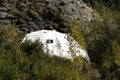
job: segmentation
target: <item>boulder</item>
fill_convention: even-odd
[[[68,59],[72,59],[78,56],[80,56],[89,61],[90,60],[88,54],[87,56],[87,52],[84,48],[83,49],[81,45],[79,45],[77,41],[70,36],[66,34],[58,32],[54,30],[42,30],[38,31],[32,32],[28,34],[24,37],[24,38],[22,42],[23,44],[26,40],[30,40],[31,42],[35,42],[37,40],[43,44],[43,51],[48,54],[51,55],[53,55],[66,58]]]

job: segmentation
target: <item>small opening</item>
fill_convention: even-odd
[[[53,43],[53,40],[48,39],[46,42],[46,43],[50,44],[48,43]]]
[[[51,40],[51,43],[53,43],[53,40]]]

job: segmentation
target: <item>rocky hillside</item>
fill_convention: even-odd
[[[89,7],[81,0],[1,0],[0,13],[0,23],[2,27],[9,21],[18,28],[19,28],[20,31],[25,32],[29,32],[42,29],[54,29],[63,32],[67,32],[71,24],[74,20],[78,20],[80,24],[81,28],[85,25],[90,21],[98,18],[98,17],[94,11]]]
[[[22,80],[29,80],[38,79],[49,80],[47,79],[54,80],[94,80],[98,79],[98,75],[100,78],[100,80],[119,80],[120,78],[120,22],[120,1],[118,0],[62,0],[0,0],[0,53],[1,51],[0,58],[0,77],[3,76],[0,79],[9,80],[7,79],[15,80],[19,78]],[[27,42],[26,44],[22,45],[20,43],[22,34],[22,38],[26,33],[28,33],[32,31],[40,30],[42,29],[48,29],[52,30],[54,29],[60,32],[68,33],[81,45],[86,49],[90,58],[91,64],[89,64],[84,60],[80,58],[78,58],[72,61],[68,61],[62,58],[50,57],[47,55],[42,54],[41,46],[38,42],[34,43]],[[40,76],[39,76],[42,72],[44,74]],[[101,73],[99,74],[94,74],[96,73]],[[51,63],[48,62],[51,61]],[[56,67],[54,66],[57,65]],[[65,70],[66,72],[63,71]]]

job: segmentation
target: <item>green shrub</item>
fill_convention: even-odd
[[[39,18],[39,14],[35,11],[36,10],[30,9],[29,14],[32,18]]]
[[[74,20],[69,30],[71,36],[84,48],[86,48],[86,44],[84,35],[83,34],[80,30],[79,26],[81,25],[75,20],[75,22]]]
[[[35,51],[36,52],[41,52],[42,50],[42,43],[39,42],[39,40],[34,41],[36,42],[31,42],[30,40],[26,40],[25,42],[21,44],[21,48],[24,52],[28,54],[28,55],[31,54]]]
[[[22,52],[19,45],[20,45],[19,38],[19,36],[18,36],[16,28],[13,25],[9,24],[7,25],[9,26],[5,26],[7,27],[3,29],[0,33],[1,36],[0,37],[1,44],[0,45],[0,78],[4,80],[4,79],[7,80],[15,80],[19,79],[23,80],[24,79],[28,79],[28,77],[29,77],[27,72],[26,73],[24,69],[25,67],[27,71],[29,69],[26,68],[28,63],[26,60],[27,57]]]
[[[91,68],[89,64],[80,57],[77,57],[77,58],[73,60],[69,60],[64,58],[62,58],[55,56],[50,56],[42,51],[42,46],[40,42],[39,44],[37,40],[35,43],[28,41],[27,41],[21,45],[24,47],[20,47],[28,54],[30,53],[32,54],[28,55],[30,60],[31,60],[32,65],[31,66],[31,71],[32,77],[31,75],[30,79],[34,79],[49,80],[47,79],[52,80],[86,80],[84,79],[90,80],[96,76],[92,76],[92,75],[86,78],[85,76],[88,75],[90,75],[89,71],[91,71]],[[36,45],[37,42],[37,44],[38,45],[33,48],[34,45]],[[30,49],[32,50],[27,50]],[[40,48],[39,46],[40,44]],[[87,73],[84,73],[85,72]]]
[[[115,11],[111,11],[111,9],[107,8],[105,8],[103,13],[101,13],[101,14],[103,21],[91,21],[88,27],[91,29],[91,32],[87,33],[90,35],[87,37],[92,36],[95,38],[92,40],[91,41],[89,37],[87,40],[89,44],[90,43],[91,44],[87,45],[88,49],[88,53],[92,62],[96,63],[96,65],[101,73],[102,77],[103,80],[111,80],[109,79],[113,80],[120,79],[120,77],[118,77],[119,73],[119,56],[118,58],[119,54],[119,44],[120,46],[119,42],[120,38],[119,37],[119,33],[120,31],[118,27],[120,26],[117,23],[117,27],[115,26],[117,21],[117,19],[119,19],[118,13],[115,14]],[[115,17],[118,16],[117,18]],[[118,36],[115,36],[116,35]]]
[[[88,62],[87,62],[83,59],[80,57],[77,58],[73,60],[69,60],[69,59],[62,58],[55,56],[51,56],[43,52],[42,46],[44,46],[37,40],[36,42],[26,41],[25,42],[20,44],[19,35],[17,32],[17,29],[12,25],[10,24],[0,32],[0,69],[0,79],[5,80],[87,80],[96,79],[94,75],[91,75],[90,71],[92,70],[91,67]],[[86,77],[87,76],[89,77]]]

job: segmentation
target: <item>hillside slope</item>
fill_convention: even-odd
[[[93,80],[98,79],[99,76],[101,80],[119,80],[120,78],[120,22],[120,1],[118,0],[62,0],[0,0],[0,79],[9,79],[11,80],[16,79],[27,80],[39,79],[48,80],[48,78],[51,80],[57,80],[65,78],[67,80],[74,80],[72,79],[81,80]],[[40,30],[42,29],[48,29],[52,30],[54,29],[61,32],[65,33],[69,33],[76,41],[86,49],[91,60],[91,64],[88,64],[84,59],[78,58],[74,60],[76,61],[68,61],[57,57],[50,57],[47,55],[48,60],[47,60],[42,51],[40,48],[41,46],[38,42],[30,44],[32,43],[27,42],[25,45],[21,45],[20,43],[24,35],[32,31]],[[48,66],[49,61],[54,61],[49,64]],[[44,74],[40,76],[39,76],[42,72]],[[69,64],[69,68],[67,68],[68,66]],[[57,65],[57,67],[54,66]],[[66,72],[63,71],[66,70]],[[42,61],[41,63],[39,62]]]
[[[81,26],[84,25],[89,22],[89,21],[97,18],[97,16],[93,10],[89,7],[81,0],[5,0],[5,1],[3,0],[3,3],[0,8],[0,14],[1,24],[5,24],[5,22],[10,21],[12,21],[10,22],[21,30],[19,31],[25,32],[29,32],[41,29],[55,29],[62,32],[67,32],[67,31],[71,25],[72,21],[77,20],[80,22]]]

